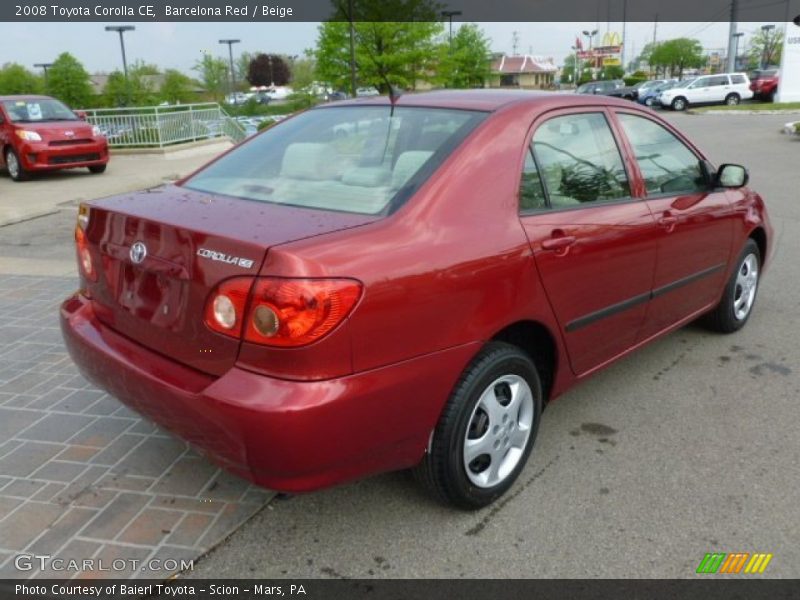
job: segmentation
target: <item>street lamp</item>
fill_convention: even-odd
[[[462,11],[456,10],[444,10],[440,12],[444,18],[449,19],[449,42],[450,50],[452,50],[452,25],[454,16],[460,16],[463,14]]]
[[[734,70],[738,70],[738,55],[739,39],[745,34],[742,32],[738,32],[732,35],[735,39],[734,44],[734,50],[733,59]]]
[[[590,51],[593,47],[593,38],[597,35],[598,31],[597,29],[591,31],[585,30],[582,32],[585,37],[586,35],[589,39],[589,49]]]
[[[113,31],[118,32],[120,40],[124,73],[127,82],[128,74],[124,41],[124,32],[129,31],[134,31],[136,26],[106,26],[105,29],[107,31]]]
[[[767,63],[771,56],[771,52],[768,52],[770,44],[769,31],[775,29],[775,25],[764,25],[760,28],[764,33],[764,50],[762,56],[762,68],[767,68]]]
[[[44,73],[44,79],[45,87],[47,87],[48,79],[47,69],[53,66],[53,63],[37,63],[33,65],[33,66],[37,68],[42,68]]]
[[[237,43],[241,43],[239,39],[222,39],[218,41],[221,44],[227,44],[229,48],[230,73],[231,77],[231,93],[233,100],[234,105],[238,105],[237,98],[235,89],[236,85],[235,75],[232,52],[232,45]]]

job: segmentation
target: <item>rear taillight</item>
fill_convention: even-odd
[[[97,273],[94,266],[85,230],[87,228],[89,220],[89,208],[83,204],[79,206],[79,211],[75,233],[75,238],[78,260],[81,271],[86,278],[91,281],[97,281]]]
[[[206,325],[216,332],[235,338],[239,338],[241,334],[249,292],[253,282],[253,278],[245,277],[227,280],[218,286],[211,295],[206,305],[204,318]]]
[[[253,280],[249,278],[236,278],[222,283],[210,296],[206,306],[205,317],[207,325],[216,331],[232,337],[241,337],[246,341],[263,345],[283,347],[296,347],[309,344],[322,338],[336,328],[349,314],[361,295],[362,287],[360,283],[349,279],[301,279],[264,277]]]

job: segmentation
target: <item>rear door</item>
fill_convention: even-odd
[[[559,323],[573,369],[578,374],[587,372],[629,348],[636,341],[649,297],[656,252],[655,223],[645,202],[632,197],[627,169],[610,127],[607,113],[600,107],[548,113],[535,122],[526,157],[520,195],[521,221],[528,237],[546,293]]]
[[[616,116],[632,150],[645,187],[646,201],[658,225],[654,238],[657,242],[658,252],[654,275],[652,298],[641,337],[646,338],[707,307],[717,300],[723,285],[732,243],[734,216],[724,191],[710,190],[701,165],[701,157],[675,132],[646,115],[619,110]]]

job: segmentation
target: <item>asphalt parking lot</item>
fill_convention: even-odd
[[[742,162],[751,169],[751,186],[765,197],[776,231],[778,251],[760,290],[754,314],[746,328],[731,337],[712,334],[696,326],[686,327],[620,362],[559,399],[545,411],[534,453],[514,489],[493,507],[474,513],[455,512],[431,502],[405,473],[388,474],[314,494],[274,498],[226,540],[201,558],[187,577],[552,577],[556,578],[607,577],[622,578],[691,577],[706,552],[766,552],[774,555],[765,576],[789,578],[800,577],[800,478],[796,477],[800,454],[797,401],[800,396],[800,260],[800,142],[777,133],[782,124],[798,116],[695,115],[667,114],[717,162]],[[0,274],[27,257],[64,266],[72,257],[73,207],[55,214],[0,229]],[[35,285],[60,292],[68,288],[69,278],[41,275]],[[0,278],[0,286],[19,286],[19,279]],[[0,462],[0,502],[4,497],[2,467]],[[7,197],[9,183],[0,175],[0,184]],[[57,193],[58,178],[52,178],[52,193]]]

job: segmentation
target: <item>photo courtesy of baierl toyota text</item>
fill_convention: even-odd
[[[0,4],[0,596],[1,600],[296,597],[315,600],[542,599],[800,598],[797,402],[800,392],[800,204],[800,0],[564,0],[557,2],[450,0],[17,0]]]

